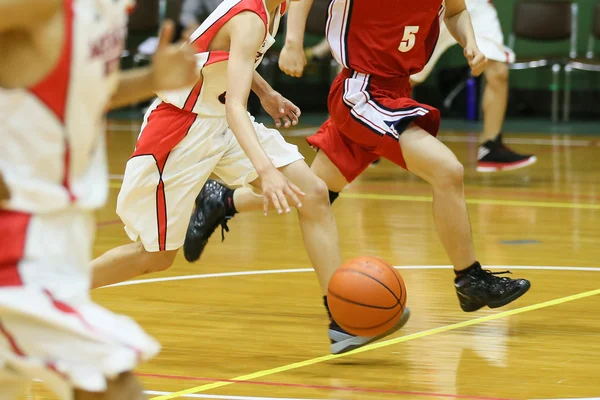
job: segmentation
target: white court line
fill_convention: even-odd
[[[503,142],[510,144],[538,145],[551,146],[574,147],[586,147],[591,145],[595,141],[580,139],[570,139],[569,137],[558,139],[548,139],[540,138],[536,139],[530,138],[516,138],[504,138]],[[479,143],[479,136],[471,135],[467,136],[463,135],[438,135],[437,137],[443,142]],[[307,128],[296,129],[292,131],[280,130],[284,137],[304,137],[315,133],[320,127],[311,127]],[[116,129],[125,130],[134,127],[138,130],[141,124],[137,123],[133,124],[127,124],[111,123],[107,125],[111,129]],[[600,147],[600,142],[598,142],[596,147]]]
[[[314,272],[313,268],[303,268],[299,269],[256,270],[250,271],[240,271],[220,273],[201,274],[147,279],[139,280],[133,280],[102,287],[104,288],[111,287],[136,285],[163,282],[213,278],[239,276],[263,275]],[[600,267],[590,267],[552,266],[485,266],[485,268],[495,269],[542,270],[569,271],[577,271],[600,272]],[[453,269],[452,265],[441,265],[433,266],[422,265],[420,266],[394,266],[399,270],[424,270],[447,269]]]
[[[180,396],[184,398],[192,398],[213,399],[236,400],[321,400],[319,399],[307,399],[280,397],[257,397],[239,396],[219,395],[197,394],[189,394]],[[170,395],[174,392],[152,391],[149,390],[144,392],[145,394],[162,396],[163,395]]]

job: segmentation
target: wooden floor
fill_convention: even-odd
[[[238,215],[229,224],[231,230],[222,244],[216,233],[200,263],[191,266],[180,256],[170,271],[141,279],[160,279],[94,291],[96,301],[114,311],[132,316],[164,345],[160,356],[138,370],[151,397],[167,393],[162,399],[179,397],[185,389],[192,398],[367,399],[552,399],[600,397],[600,224],[600,150],[597,137],[511,134],[508,144],[523,152],[534,152],[539,162],[528,169],[491,175],[478,174],[474,169],[478,136],[462,132],[443,132],[441,137],[465,164],[467,196],[477,254],[481,262],[532,280],[532,288],[526,296],[506,308],[467,314],[460,311],[452,283],[453,275],[432,224],[429,188],[424,182],[385,161],[367,171],[334,206],[344,256],[377,255],[400,267],[408,289],[408,304],[413,312],[411,321],[389,341],[361,353],[337,358],[328,357],[327,321],[315,275],[310,272],[295,216]],[[110,166],[113,176],[110,202],[99,214],[95,255],[128,241],[115,211],[115,200],[126,160],[133,148],[137,125],[132,122],[132,133],[122,123],[109,133]],[[26,398],[51,398],[41,386],[35,386]],[[302,138],[290,138],[310,160],[313,155]]]

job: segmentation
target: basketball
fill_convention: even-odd
[[[343,329],[352,334],[363,336],[378,336],[390,330],[400,319],[406,304],[407,294],[404,282],[399,273],[388,263],[378,258],[364,256],[347,261],[334,273],[328,287],[327,301],[333,318]]]

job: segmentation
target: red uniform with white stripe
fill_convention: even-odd
[[[329,97],[330,118],[315,135],[308,138],[310,144],[324,151],[350,183],[377,157],[385,157],[406,169],[406,165],[398,142],[399,135],[412,123],[436,136],[439,126],[440,118],[438,109],[411,100],[410,75],[417,73],[425,66],[435,46],[440,30],[440,16],[444,14],[442,0],[386,0],[375,5],[367,0],[334,0],[330,4],[326,34],[334,57],[345,68],[333,83]]]
[[[271,17],[263,0],[224,0],[190,37],[198,52],[196,55],[202,78],[193,86],[183,90],[158,93],[158,98],[147,111],[135,151],[127,164],[122,186],[117,203],[117,212],[125,224],[125,230],[132,240],[140,239],[147,251],[175,250],[183,246],[190,215],[193,209],[195,199],[210,174],[214,173],[231,186],[244,185],[256,179],[258,175],[228,126],[225,114],[225,104],[229,51],[208,51],[209,45],[218,31],[235,16],[243,12],[252,12],[260,17],[266,28],[265,38],[256,55],[255,67],[259,65],[265,53],[272,45],[287,3],[283,2]],[[282,167],[302,158],[296,147],[285,142],[279,132],[254,122],[256,134],[264,149],[276,167]]]
[[[107,165],[105,158],[104,118],[108,102],[116,88],[121,54],[126,33],[128,0],[64,0],[64,27],[61,53],[55,67],[38,83],[26,89],[0,89],[0,129],[2,140],[0,168],[11,192],[12,198],[0,205],[0,386],[3,393],[32,378],[42,378],[62,398],[71,398],[73,386],[86,390],[104,390],[107,378],[134,368],[140,358],[146,359],[157,353],[160,346],[136,325],[95,305],[89,298],[91,249],[95,230],[93,210],[104,204],[108,188]]]

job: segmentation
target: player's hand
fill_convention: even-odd
[[[9,200],[11,196],[10,197],[10,192],[4,180],[1,171],[0,174],[0,201],[2,201]]]
[[[279,58],[279,68],[286,74],[293,77],[301,77],[305,66],[306,66],[307,62],[305,54],[301,44],[292,44],[286,43],[282,49]]]
[[[297,208],[301,208],[302,204],[299,198],[304,196],[305,194],[301,189],[287,179],[280,171],[273,167],[260,175],[264,201],[264,215],[267,216],[269,205],[271,202],[279,214],[283,214],[284,209],[287,214],[291,211],[288,200]]]
[[[282,120],[284,128],[288,128],[293,125],[297,125],[301,112],[299,108],[279,93],[273,90],[267,94],[262,96],[260,100],[264,110],[273,118],[277,128],[282,128]]]
[[[472,75],[476,77],[482,74],[487,66],[488,60],[479,49],[476,45],[474,46],[469,45],[464,48],[464,55],[471,69]]]
[[[152,82],[154,91],[175,90],[194,85],[199,78],[199,72],[196,65],[195,53],[191,44],[182,41],[171,45],[175,32],[175,26],[173,22],[169,20],[162,25],[157,49],[153,57],[152,64]]]

